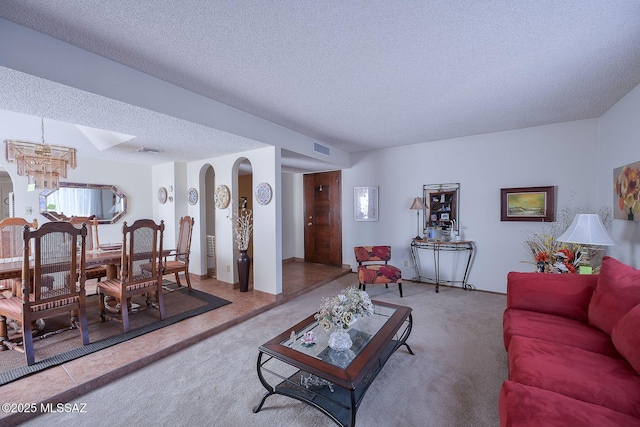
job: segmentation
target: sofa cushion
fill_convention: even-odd
[[[621,318],[613,329],[612,336],[613,343],[616,348],[640,375],[640,305],[637,305]]]
[[[566,344],[583,349],[617,358],[621,357],[608,334],[584,322],[553,315],[509,308],[503,313],[503,336],[505,349],[509,348],[511,337],[515,335],[529,337],[562,344]]]
[[[509,379],[526,385],[540,388],[554,392],[640,418],[640,378],[628,362],[578,348],[526,337],[514,336],[511,340],[508,353],[509,365]]]
[[[567,396],[538,388],[528,386],[510,381],[504,381],[499,397],[500,427],[533,426],[557,427],[576,426],[623,426],[627,427],[640,426],[640,419],[600,406],[574,399]]]
[[[588,307],[597,283],[597,275],[560,274],[509,272],[507,279],[507,307],[556,315],[586,322],[588,321]]]
[[[632,308],[640,303],[640,271],[620,262],[610,256],[604,256],[596,288],[588,308],[589,322],[610,335],[617,322]]]

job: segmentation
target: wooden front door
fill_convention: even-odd
[[[304,175],[305,225],[304,239],[305,243],[305,261],[310,262],[338,266],[342,266],[342,237],[341,214],[341,171],[328,172]]]

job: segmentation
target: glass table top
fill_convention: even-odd
[[[292,341],[293,334],[288,338],[280,342],[281,345],[292,349],[298,352],[311,356],[338,367],[346,368],[365,347],[371,339],[386,323],[396,311],[395,308],[374,304],[374,314],[370,316],[362,316],[357,318],[348,331],[353,344],[349,350],[341,351],[336,351],[328,347],[328,340],[334,328],[326,331],[314,320],[294,332],[296,340]],[[308,333],[312,333],[313,341],[304,340]]]

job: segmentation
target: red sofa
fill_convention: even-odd
[[[640,271],[605,255],[599,275],[532,273],[508,273],[507,306],[503,318],[504,345],[508,353],[509,379],[503,383],[499,398],[500,426],[640,426]]]

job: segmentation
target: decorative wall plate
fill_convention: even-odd
[[[167,195],[167,191],[165,187],[160,187],[158,191],[158,196],[157,194],[158,200],[161,204],[162,204],[166,203],[168,194]]]
[[[196,189],[194,188],[190,188],[188,191],[188,201],[190,205],[194,205],[197,203],[198,199],[198,193]]]
[[[256,187],[255,194],[256,199],[259,204],[264,205],[268,204],[271,200],[272,196],[272,190],[271,186],[267,183],[263,182]]]
[[[229,188],[225,185],[217,185],[215,192],[215,203],[216,207],[220,209],[224,209],[228,207],[230,200],[230,193]]]

